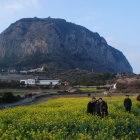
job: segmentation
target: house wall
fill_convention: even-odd
[[[20,80],[20,83],[25,82],[26,85],[29,85],[27,84],[31,85],[35,85],[35,79],[29,79],[25,80]]]
[[[60,84],[59,80],[37,80],[37,81],[34,79],[28,79],[26,80],[20,80],[20,84],[21,82],[25,82],[25,85],[38,85],[42,86],[40,85],[44,86],[47,85],[45,86],[52,84],[53,86],[57,85],[61,85]]]
[[[35,79],[28,79],[28,84],[31,85],[35,85]]]
[[[39,80],[38,85],[50,85],[52,82],[52,85],[56,85],[59,84],[59,80]]]

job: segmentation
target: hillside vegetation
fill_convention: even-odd
[[[108,81],[112,82],[113,80],[113,84],[116,77],[116,74],[114,73],[97,73],[91,72],[84,70],[74,69],[76,70],[71,70],[59,73],[51,74],[46,75],[48,78],[49,76],[54,78],[57,79],[61,79],[63,81],[68,81],[70,85],[81,85],[88,86],[99,85],[103,85],[107,84]]]
[[[38,105],[34,105],[29,107],[18,107],[9,109],[1,110],[0,113],[0,139],[4,140],[6,139],[11,140],[9,139],[20,140],[32,140],[55,139],[59,140],[66,139],[70,140],[74,139],[81,140],[89,140],[96,139],[109,140],[114,139],[112,140],[118,139],[129,140],[140,139],[140,118],[139,120],[140,112],[140,103],[136,101],[136,97],[134,95],[133,100],[133,104],[132,113],[128,113],[124,111],[123,104],[123,97],[117,97],[103,98],[108,102],[109,106],[109,116],[105,118],[96,117],[86,114],[86,108],[89,98],[62,98],[54,99],[44,103]]]
[[[133,93],[131,92],[135,93],[139,93],[140,91],[140,79],[136,78],[124,78],[126,79],[121,79],[117,81],[117,89],[121,91],[125,91],[129,92]]]

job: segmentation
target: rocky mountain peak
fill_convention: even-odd
[[[48,69],[52,71],[58,70],[65,70],[78,68],[96,72],[122,72],[131,73],[133,72],[132,68],[122,52],[112,47],[107,44],[106,40],[97,33],[89,30],[82,26],[71,23],[63,19],[57,19],[48,17],[43,19],[35,17],[36,18],[27,18],[21,19],[12,24],[4,31],[0,35],[0,68],[7,67],[13,67],[22,69],[24,68],[37,67],[45,65]]]

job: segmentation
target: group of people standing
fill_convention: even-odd
[[[95,97],[92,97],[91,101],[88,103],[87,108],[87,113],[90,114],[99,116],[104,117],[108,115],[108,108],[107,101],[106,103],[103,99],[102,101],[102,98],[99,98],[97,101]]]
[[[91,102],[90,100],[87,106],[87,114],[90,114],[99,116],[104,117],[108,115],[108,106],[106,101],[105,101],[101,98],[100,97],[97,101],[95,97],[92,97]],[[129,95],[126,95],[126,98],[124,100],[124,106],[126,111],[130,113],[132,105],[132,102],[130,98],[129,99]],[[140,101],[140,95],[138,95],[137,100],[138,101]]]

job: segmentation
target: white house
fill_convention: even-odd
[[[55,86],[56,85],[60,85],[60,81],[58,80],[47,80],[41,79],[43,80],[37,80],[37,83],[35,84],[40,85],[51,85]]]
[[[35,85],[36,82],[35,79],[27,79],[25,80],[20,80],[20,84],[23,85]]]
[[[49,85],[54,86],[58,86],[56,85],[60,86],[61,84],[60,80],[56,80],[46,79],[27,79],[25,80],[20,80],[20,84],[22,85],[29,86],[51,86]]]

